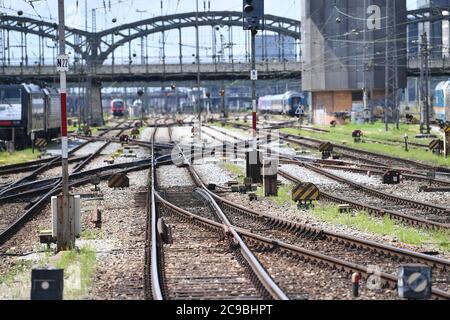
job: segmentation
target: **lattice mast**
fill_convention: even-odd
[[[386,131],[390,130],[388,124],[395,118],[398,129],[399,126],[400,111],[399,108],[398,67],[398,62],[399,54],[398,56],[397,35],[396,10],[395,0],[386,0],[386,23],[385,64],[385,108],[384,112],[385,116],[385,125]]]

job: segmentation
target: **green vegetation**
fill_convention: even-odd
[[[413,245],[419,246],[427,244],[432,244],[445,251],[450,251],[450,232],[421,230],[397,224],[395,221],[386,216],[383,218],[377,218],[370,216],[364,212],[360,212],[354,215],[346,213],[339,213],[337,206],[331,205],[320,205],[312,209],[312,214],[316,217],[328,223],[342,225],[354,228],[358,230],[384,236],[390,236],[395,237],[401,242]]]
[[[17,151],[11,153],[7,152],[0,152],[0,165],[4,165],[15,164],[29,161],[36,160],[40,154],[38,150],[35,150],[34,154],[33,152],[32,154],[32,148],[28,148],[23,150]]]
[[[223,169],[228,171],[229,172],[238,179],[240,183],[243,183],[245,175],[245,172],[243,168],[237,165],[230,163],[226,162],[224,163],[220,163],[219,166]]]
[[[14,266],[10,268],[7,272],[1,275],[0,276],[0,284],[3,284],[8,285],[12,283],[16,277],[17,276],[28,270],[32,267],[32,262],[27,260],[18,260]]]
[[[80,282],[80,286],[75,286],[71,287],[70,285],[64,287],[64,296],[71,298],[78,298],[84,295],[92,284],[92,280],[95,272],[96,256],[95,251],[88,247],[84,247],[77,251],[75,250],[63,252],[59,261],[57,262],[56,267],[65,270],[65,279],[68,280],[72,277],[77,281],[79,276]],[[73,274],[78,272],[80,274]]]
[[[376,123],[373,125],[369,124],[363,125],[352,125],[338,126],[335,128],[326,128],[331,131],[327,133],[316,132],[305,130],[289,128],[280,130],[284,133],[298,135],[329,141],[339,145],[344,145],[367,151],[394,156],[402,158],[427,162],[435,165],[450,166],[450,160],[447,160],[443,157],[438,156],[424,149],[411,146],[409,152],[405,151],[403,144],[394,145],[382,144],[390,140],[403,141],[404,133],[408,134],[410,142],[418,142],[426,145],[430,140],[424,139],[417,139],[413,138],[418,132],[417,126],[411,125],[412,126],[401,125],[400,130],[392,128],[388,133],[384,132],[384,123]],[[379,141],[381,143],[355,143],[351,135],[354,130],[360,130],[364,132],[364,137]]]
[[[295,203],[292,199],[292,193],[293,185],[283,185],[278,188],[278,194],[277,196],[273,196],[266,198],[271,200],[279,206],[282,206],[286,204],[295,205]],[[258,187],[257,196],[260,198],[264,197],[264,192],[263,187],[259,188]]]
[[[103,239],[104,235],[103,231],[98,229],[88,229],[90,230],[86,230],[81,233],[81,238],[84,240],[99,240]]]

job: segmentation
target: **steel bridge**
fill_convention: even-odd
[[[73,59],[68,77],[69,81],[83,82],[87,83],[89,107],[98,109],[93,114],[95,123],[102,123],[101,109],[94,107],[101,104],[100,92],[101,82],[108,81],[149,81],[186,80],[195,79],[198,67],[187,62],[183,53],[183,29],[190,28],[225,26],[231,27],[242,27],[242,12],[222,11],[220,12],[195,12],[162,16],[113,27],[104,31],[94,32],[66,27],[66,44],[73,52]],[[55,79],[57,74],[54,65],[55,52],[57,52],[57,24],[25,17],[1,14],[0,19],[0,72],[4,81],[42,80],[49,82]],[[249,61],[235,61],[231,45],[228,64],[218,60],[217,52],[213,52],[212,61],[207,63],[203,62],[199,65],[203,80],[244,79],[249,77],[250,66]],[[148,51],[144,52],[144,42],[147,48],[148,36],[167,32],[172,30],[178,30],[179,56],[176,64],[167,63],[163,42],[163,54],[160,63],[155,64],[149,63]],[[299,61],[287,61],[282,51],[278,60],[259,64],[260,79],[269,79],[278,77],[289,78],[300,78],[301,66]],[[299,21],[266,14],[266,31],[285,37],[293,38],[296,44],[301,40],[301,25]],[[11,54],[11,33],[20,34],[20,51],[21,55],[19,63],[14,63]],[[131,42],[141,39],[141,64],[132,63],[136,54],[132,55]],[[128,45],[128,64],[116,64],[116,50]],[[31,64],[28,51],[32,40],[38,44],[38,60]],[[55,42],[50,55],[45,39],[49,39]],[[54,57],[47,64],[46,59],[49,55]],[[230,43],[233,43],[231,31]]]
[[[100,91],[101,83],[115,81],[119,82],[189,80],[195,80],[197,72],[197,65],[190,63],[183,52],[183,29],[190,28],[208,27],[215,28],[219,26],[242,27],[242,12],[213,11],[209,12],[194,12],[156,17],[114,27],[98,32],[66,27],[66,45],[74,52],[68,77],[69,81],[87,84],[89,107],[97,109],[94,113],[94,122],[102,122],[101,110],[97,107],[101,104]],[[54,64],[54,58],[57,47],[57,23],[10,15],[0,15],[0,71],[3,81],[15,81],[38,80],[53,82],[57,75]],[[246,56],[242,62],[234,59],[233,46],[230,47],[228,62],[220,61],[218,53],[213,51],[211,61],[202,60],[199,67],[203,80],[236,80],[249,78],[250,64]],[[301,79],[302,65],[299,54],[293,59],[286,59],[283,46],[276,61],[269,61],[266,50],[262,52],[262,58],[257,67],[261,79]],[[168,63],[163,42],[161,62],[150,63],[148,52],[144,50],[144,42],[147,49],[148,37],[153,34],[163,34],[172,30],[178,30],[178,61]],[[298,46],[301,39],[301,21],[266,14],[266,30],[276,35],[291,38]],[[443,12],[449,8],[422,9],[408,12],[409,23],[431,22],[450,19]],[[450,60],[444,59],[430,61],[430,70],[432,75],[450,75]],[[415,76],[419,73],[420,61],[415,57],[409,57],[408,62],[408,75]],[[116,63],[116,50],[128,46],[128,63]],[[14,33],[20,40],[20,45],[14,47],[20,52],[20,59],[17,64],[11,55],[13,48],[11,38]],[[131,42],[141,40],[141,60],[138,65],[135,60],[136,54],[132,54]],[[32,62],[28,50],[33,40],[38,44],[37,61]],[[46,39],[55,42],[53,47],[46,45]],[[230,43],[233,44],[233,35],[231,30]]]

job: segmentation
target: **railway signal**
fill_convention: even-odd
[[[143,127],[144,109],[144,105],[145,104],[141,103],[141,127]],[[144,92],[141,88],[137,93],[139,97],[141,100],[142,102],[142,97],[144,94]]]
[[[253,150],[246,154],[247,162],[250,166],[247,171],[247,177],[252,177],[255,173],[262,174],[257,160],[259,156],[257,148],[257,107],[256,84],[257,79],[256,58],[256,35],[259,30],[264,30],[264,0],[243,0],[243,30],[251,30],[252,66],[251,72],[252,88],[252,92],[253,128]],[[259,176],[258,180],[262,179]]]
[[[264,30],[264,0],[243,0],[243,26],[244,30]]]

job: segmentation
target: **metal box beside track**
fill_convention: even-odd
[[[33,269],[31,277],[32,279],[31,300],[63,300],[64,276],[64,269]]]
[[[387,171],[383,176],[383,184],[388,184],[392,185],[396,184],[400,184],[401,180],[401,173],[398,171]]]

